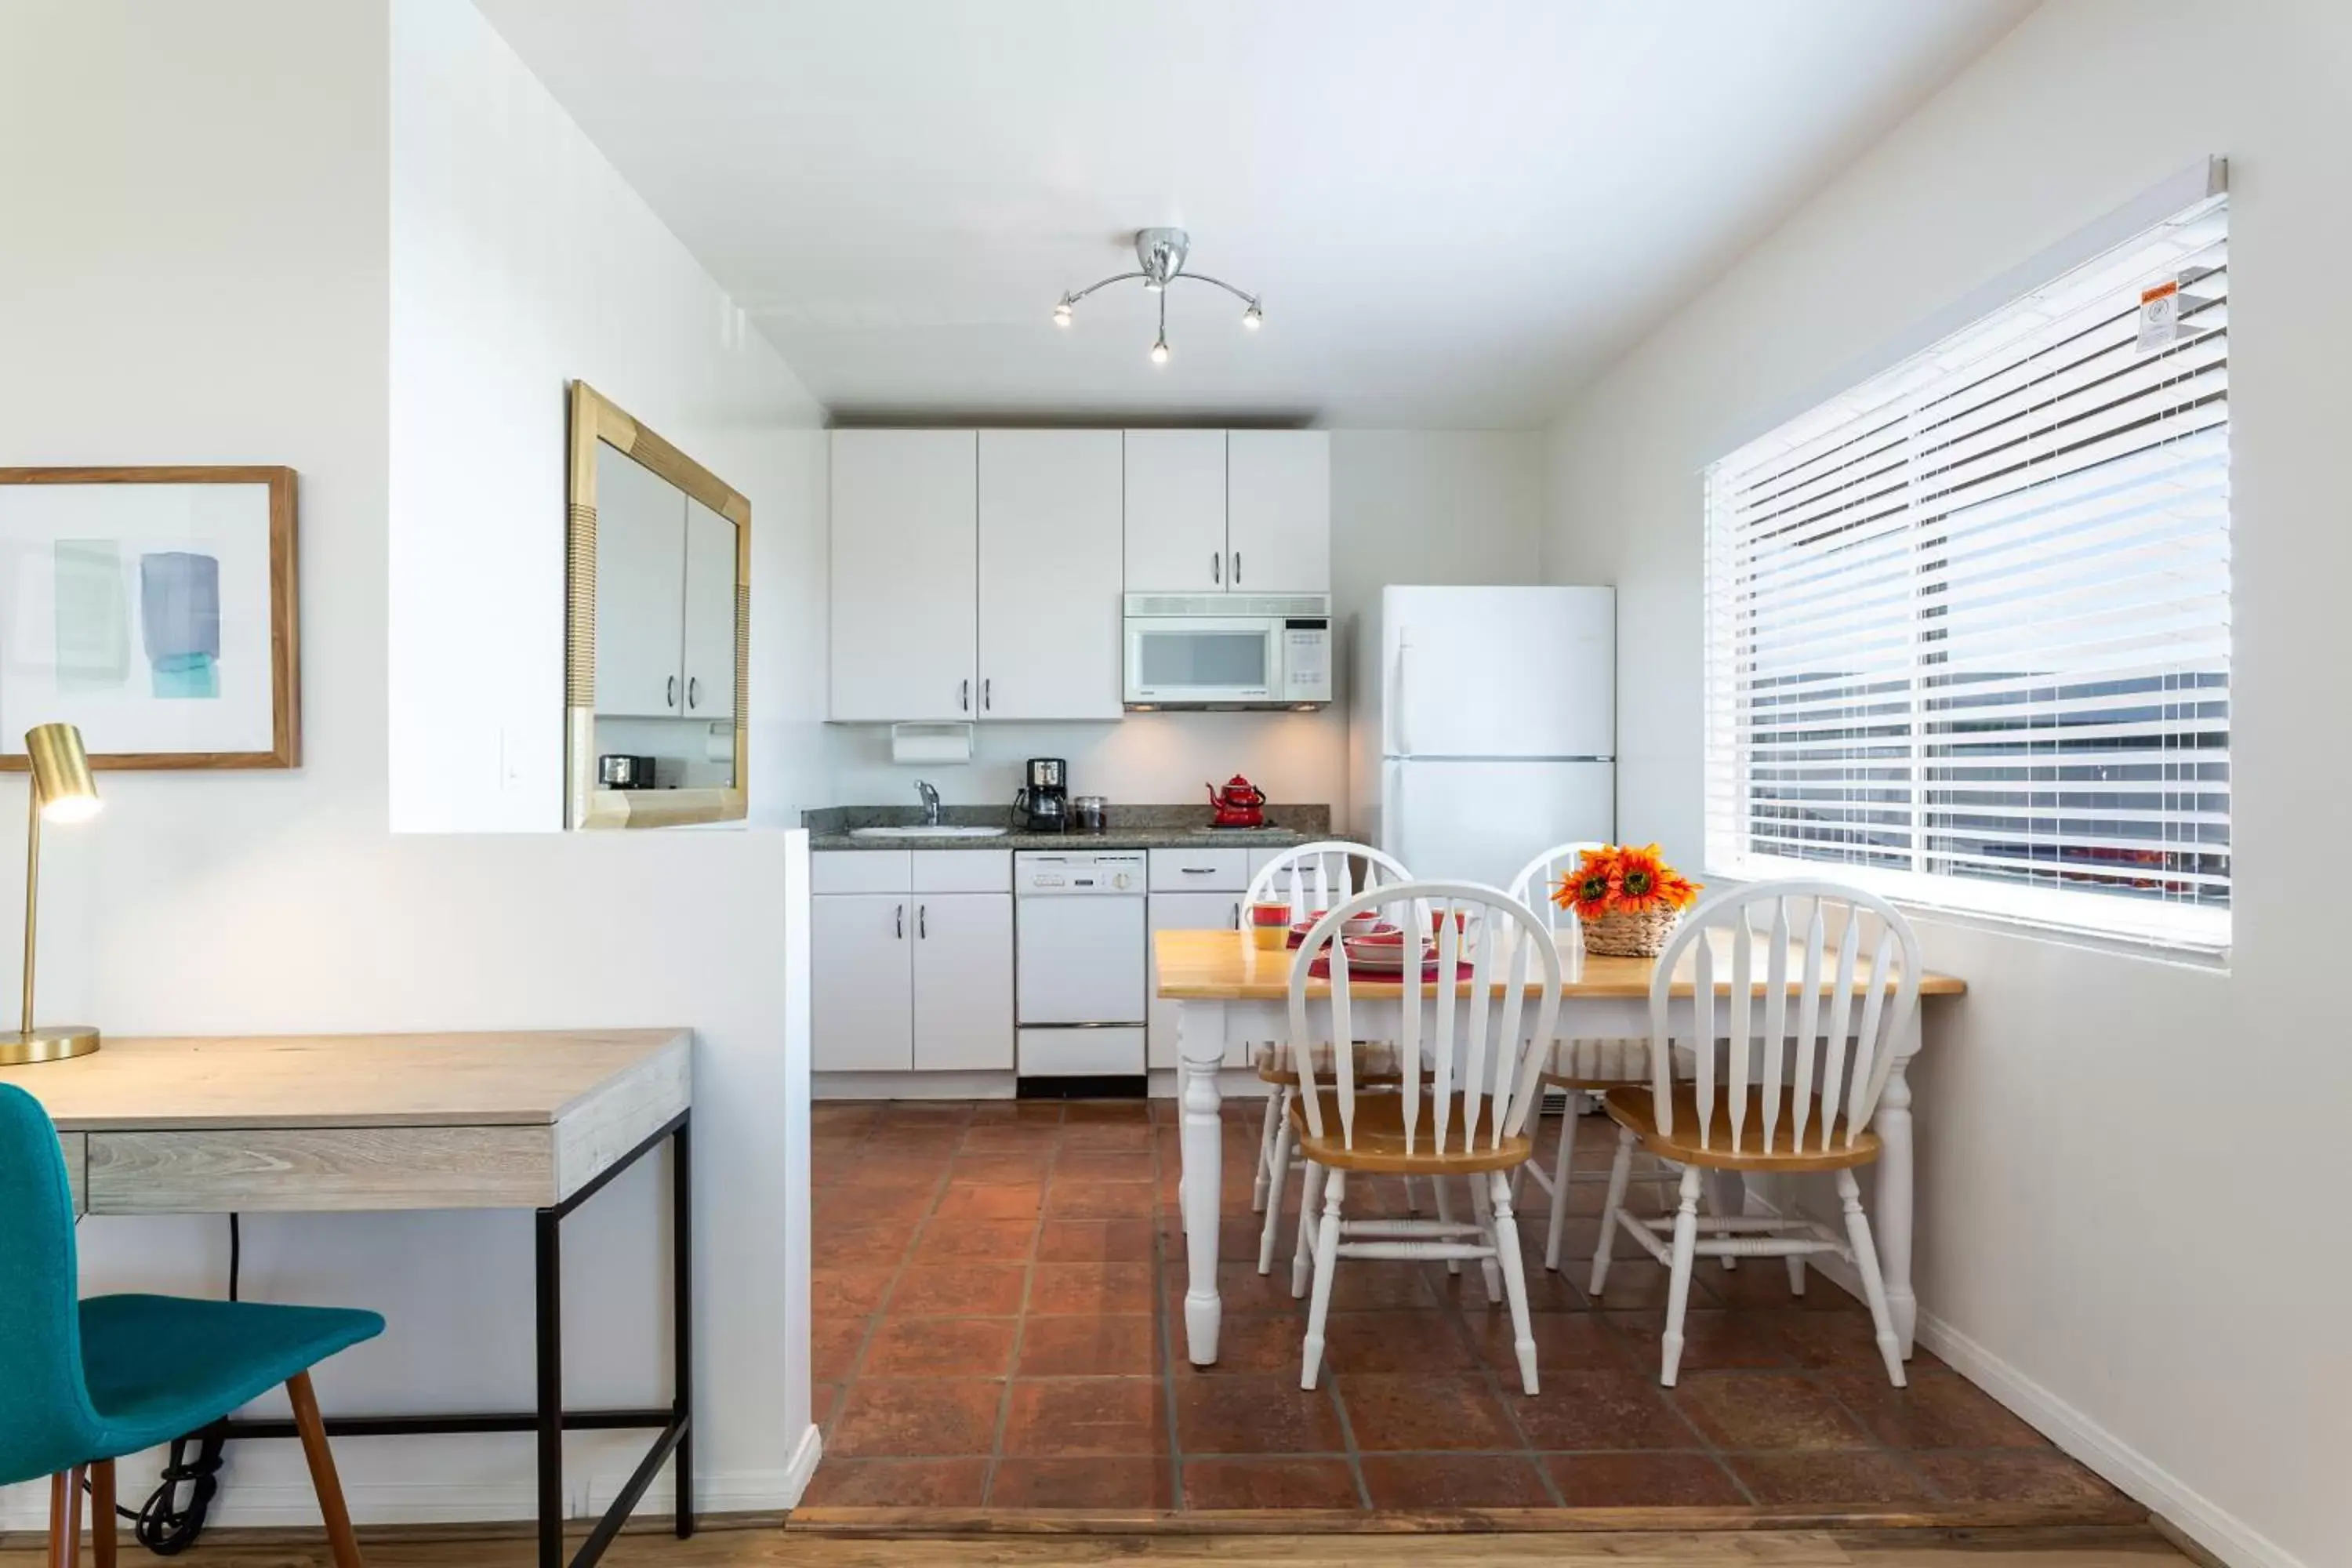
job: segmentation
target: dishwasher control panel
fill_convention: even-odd
[[[1014,857],[1013,883],[1015,895],[1021,898],[1088,895],[1140,896],[1146,886],[1146,855],[1142,850],[1127,851],[1017,851]]]

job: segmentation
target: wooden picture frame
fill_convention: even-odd
[[[90,765],[98,769],[146,770],[291,769],[300,763],[297,478],[294,468],[281,466],[200,466],[0,468],[0,487],[259,486],[266,491],[267,608],[268,744],[227,750],[108,749],[107,722],[76,711],[80,700],[62,691],[44,699],[36,722],[59,721],[81,724],[86,730]],[[0,771],[25,771],[28,763],[16,738],[0,734]],[[226,616],[219,599],[220,564],[213,559],[212,621],[216,640]],[[193,690],[184,683],[170,696],[218,695],[223,677],[208,669],[209,691]],[[258,627],[247,625],[231,630],[246,646],[258,646]],[[0,712],[8,707],[5,668],[0,668]],[[240,705],[257,709],[257,699]],[[250,677],[238,686],[250,691]]]
[[[748,815],[748,671],[751,550],[750,500],[583,382],[575,380],[570,385],[565,658],[565,827],[575,829],[656,827],[745,819]],[[734,525],[732,783],[727,786],[618,790],[601,787],[597,777],[597,447],[610,446]]]

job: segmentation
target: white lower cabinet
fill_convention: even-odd
[[[910,1069],[914,1062],[913,948],[908,941],[910,893],[824,894],[814,898],[811,934],[813,1065],[819,1071],[888,1071]]]
[[[835,851],[815,857],[811,931],[813,1064],[817,1071],[1011,1070],[1013,1066],[1013,914],[1008,851],[902,852]]]
[[[1011,1070],[1013,1067],[1013,911],[1012,896],[999,893],[914,894],[913,1022],[912,1065],[917,1070]]]

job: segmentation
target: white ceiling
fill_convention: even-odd
[[[486,15],[836,415],[1303,419],[1353,426],[1531,426],[2031,8],[2032,0],[478,0]],[[1193,266],[1264,295],[1265,329],[1244,335],[1237,300],[1196,283],[1169,294],[1170,364],[1150,364],[1152,297],[1132,283],[1094,296],[1067,331],[1049,320],[1059,294],[1132,266],[1131,230],[1164,223],[1191,229]]]

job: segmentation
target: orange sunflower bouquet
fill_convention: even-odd
[[[1683,911],[1696,902],[1703,885],[1690,880],[1664,862],[1658,844],[1639,847],[1615,846],[1582,851],[1579,869],[1562,879],[1550,896],[1558,907],[1574,910],[1581,922],[1586,952],[1614,956],[1654,957],[1662,952]]]

